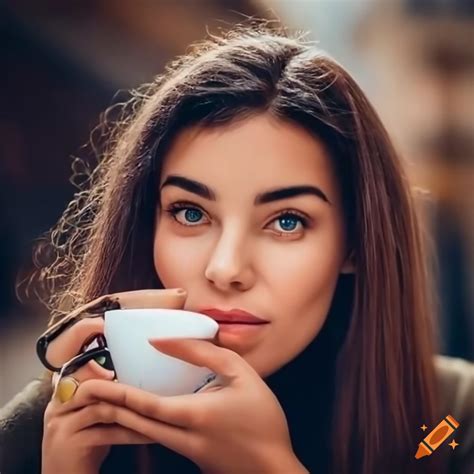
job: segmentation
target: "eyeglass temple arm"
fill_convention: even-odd
[[[48,369],[55,372],[59,372],[62,368],[54,366],[48,362],[46,355],[49,344],[67,329],[83,319],[90,318],[104,317],[105,311],[122,308],[118,300],[107,295],[100,298],[99,300],[89,307],[86,305],[70,313],[45,331],[38,339],[36,345],[36,350],[38,357],[43,365]]]

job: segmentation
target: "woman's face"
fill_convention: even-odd
[[[160,179],[160,204],[158,208],[154,241],[154,264],[158,275],[165,288],[183,287],[189,292],[184,309],[195,311],[206,308],[241,309],[267,320],[269,324],[248,327],[240,331],[221,331],[215,342],[240,354],[262,377],[266,377],[297,356],[318,334],[327,316],[339,273],[354,271],[346,257],[347,251],[340,189],[328,155],[322,144],[299,126],[263,114],[246,120],[215,128],[190,128],[177,136],[165,158]],[[211,199],[183,187],[178,180],[171,184],[165,184],[172,175],[199,183],[199,188],[208,190]],[[301,186],[314,188],[311,192],[275,193],[267,199],[258,199],[263,195],[280,189]],[[174,209],[174,215],[168,211],[175,203],[181,203],[181,209]]]

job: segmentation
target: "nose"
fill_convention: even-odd
[[[242,232],[239,233],[230,229],[228,232],[223,232],[210,257],[205,272],[205,277],[217,288],[222,291],[227,291],[233,289],[237,289],[241,291],[247,290],[253,285],[255,278],[255,274],[252,268],[250,260],[250,250],[247,240]]]

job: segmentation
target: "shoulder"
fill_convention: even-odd
[[[452,454],[452,458],[460,472],[474,472],[474,363],[468,361],[463,359],[437,355],[434,360],[436,377],[437,379],[441,416],[444,417],[449,414],[460,423],[453,437],[459,445]]]
[[[48,381],[43,379],[36,379],[30,383],[0,410],[0,470],[1,474],[36,472],[40,472],[40,460],[43,424],[43,414],[51,395],[50,385]]]
[[[454,411],[459,417],[470,416],[474,416],[474,363],[468,361],[463,359],[437,355],[435,358],[435,367],[437,380],[442,407],[448,408]]]

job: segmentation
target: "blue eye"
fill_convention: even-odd
[[[179,224],[187,226],[194,226],[197,221],[198,223],[200,218],[204,214],[199,209],[182,204],[176,203],[166,210]],[[185,211],[184,214],[185,221],[190,223],[184,223],[179,220],[177,216],[181,211]]]
[[[184,212],[185,218],[189,219],[190,222],[195,222],[199,221],[200,216],[202,216],[202,212],[198,210],[193,208],[188,208],[190,209],[185,209],[185,214]]]
[[[172,216],[175,221],[181,225],[192,227],[200,225],[200,220],[204,214],[201,210],[186,203],[182,202],[173,204],[165,211]],[[279,235],[294,235],[300,232],[293,232],[300,222],[303,229],[308,227],[308,222],[306,218],[294,211],[282,211],[272,222],[279,222],[281,230],[276,229],[276,233]],[[178,219],[178,214],[184,210],[184,222]]]
[[[290,213],[286,213],[281,215],[274,221],[279,221],[280,225],[284,232],[289,232],[293,230],[297,227],[298,223],[298,222],[302,222],[303,227],[305,227],[305,223],[302,218],[301,218],[295,214]]]

